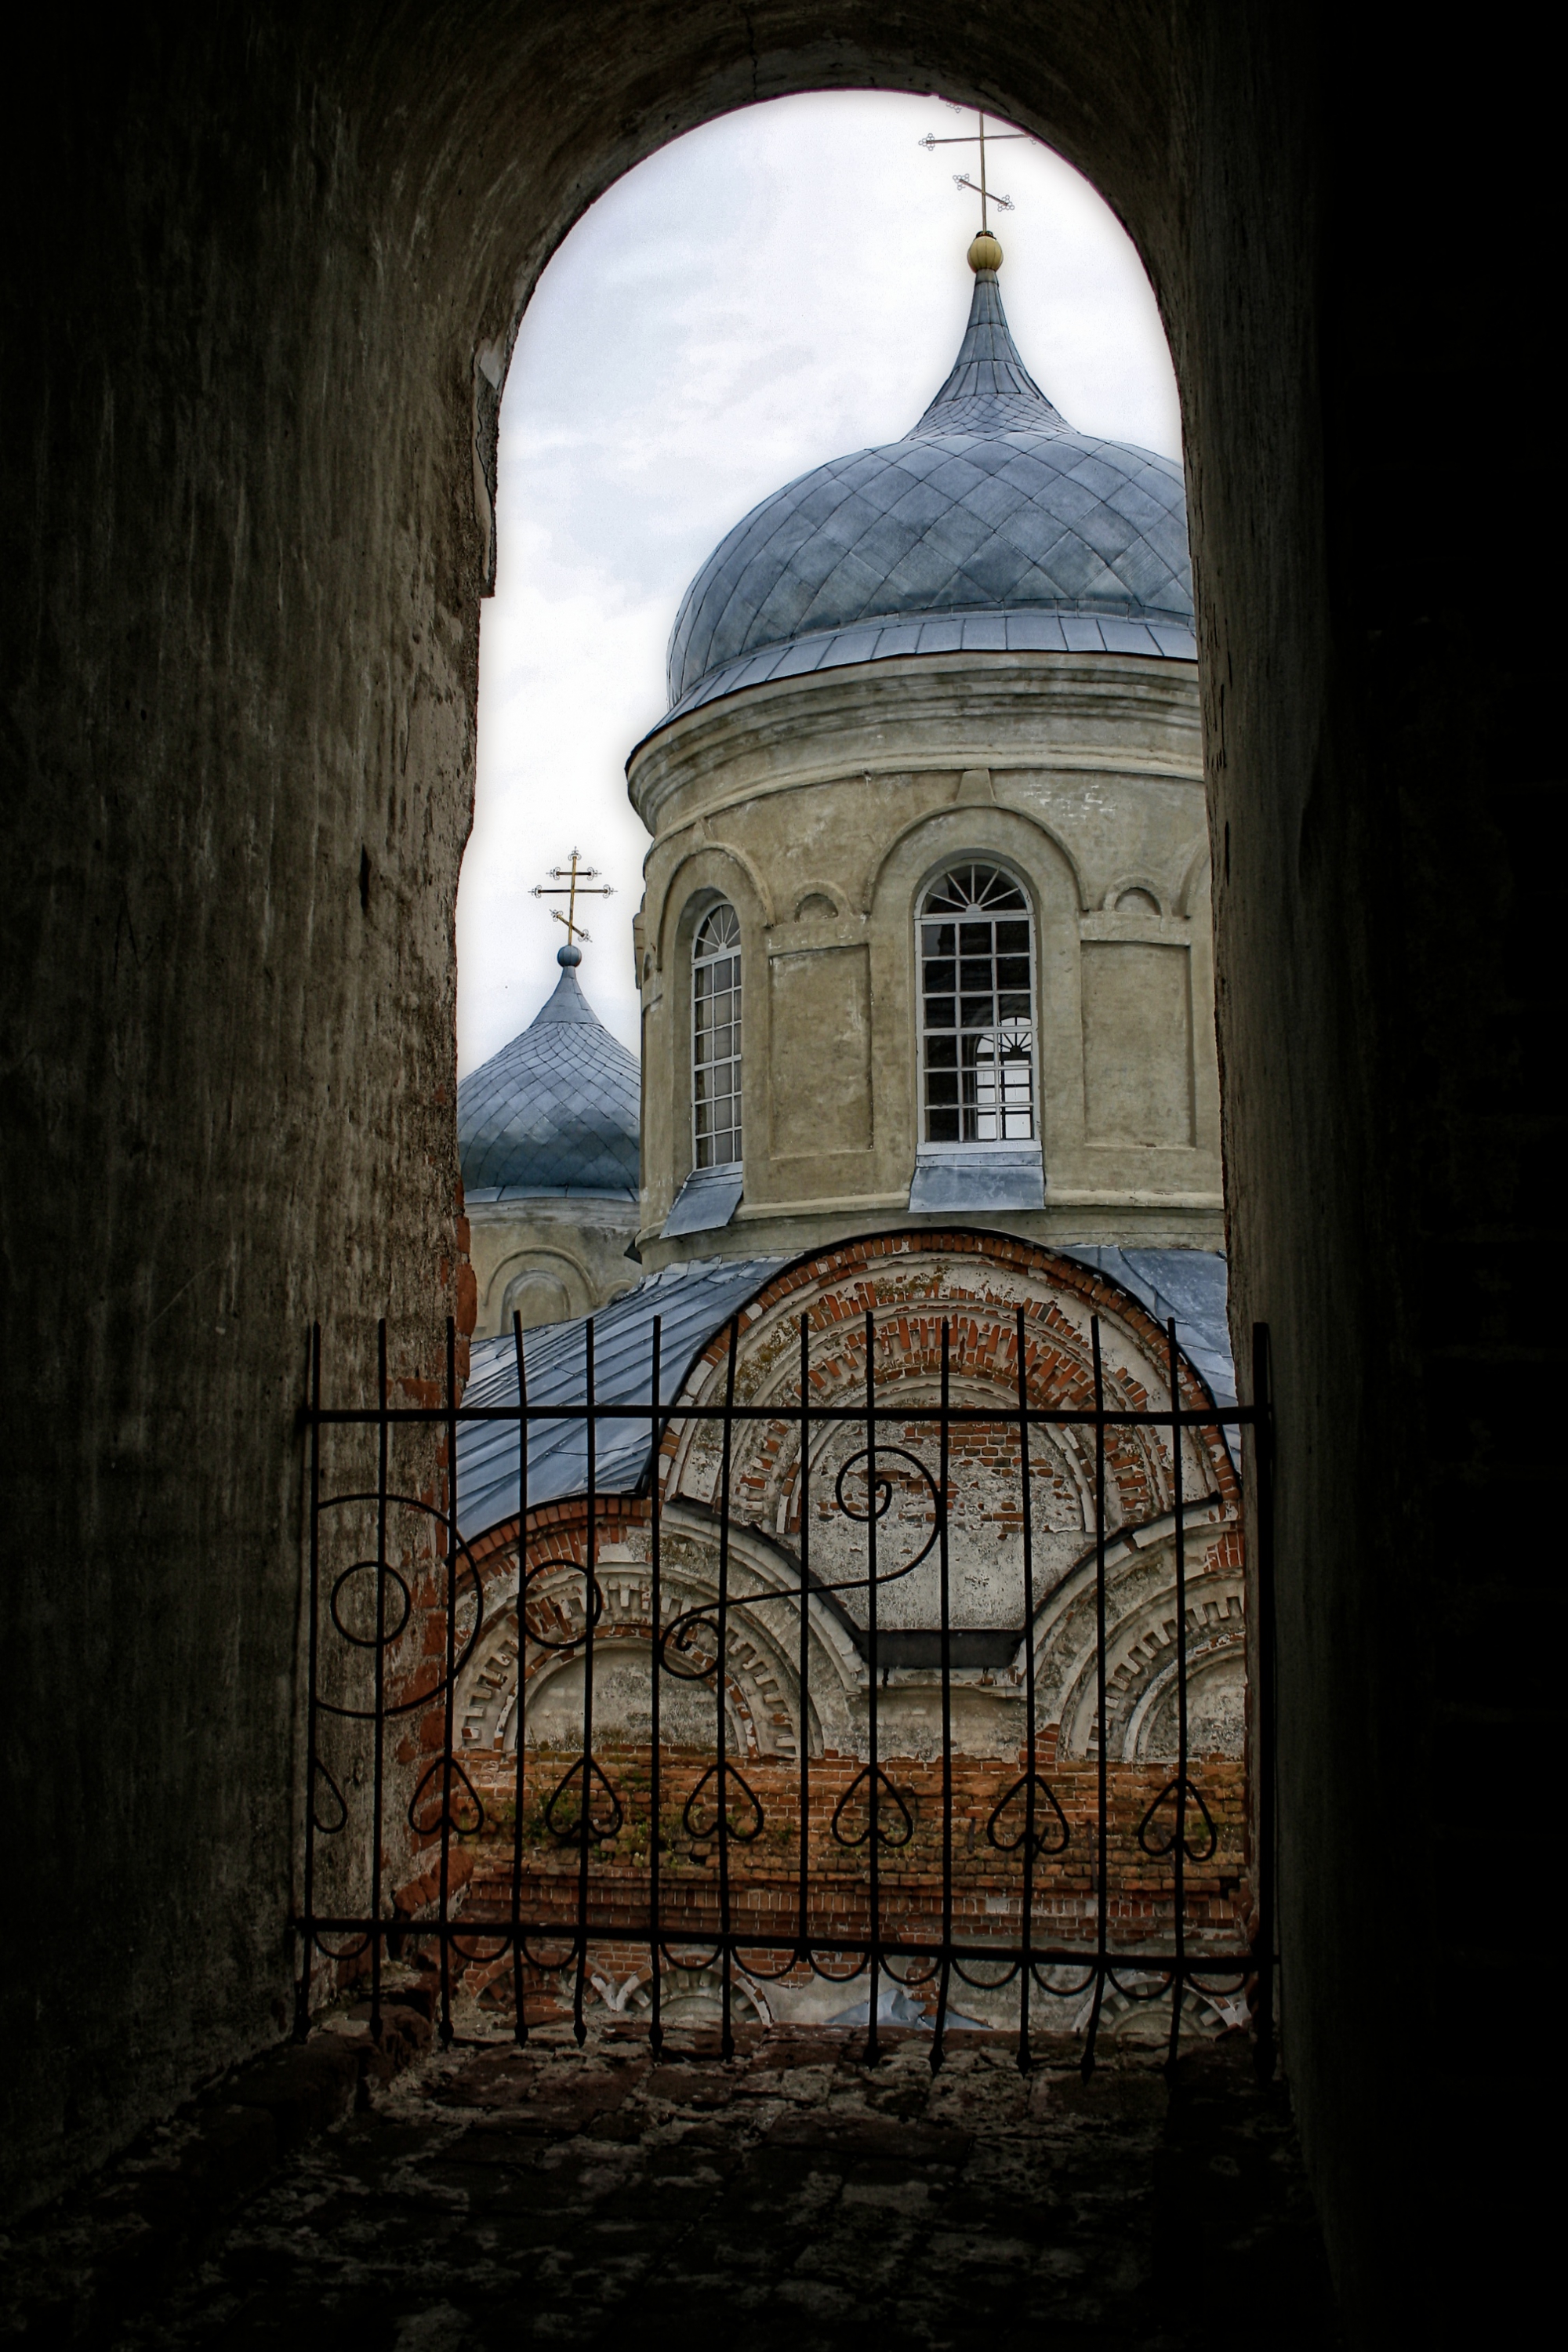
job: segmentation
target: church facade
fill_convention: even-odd
[[[458,1449],[459,1512],[484,1609],[455,1714],[476,1822],[475,1900],[525,1871],[531,1906],[568,1900],[589,1812],[605,1923],[647,1907],[650,1850],[663,1858],[671,1927],[710,1928],[702,1791],[721,1754],[745,1780],[759,1844],[738,1830],[724,1899],[764,1915],[786,1881],[854,1912],[853,1791],[885,1785],[910,1825],[900,1916],[917,1921],[934,1885],[915,1830],[967,1791],[963,1879],[975,1934],[1017,1933],[1020,1901],[1076,1946],[1110,1885],[1128,1935],[1233,1941],[1247,1907],[1245,1583],[1237,1446],[1216,1430],[1121,1432],[1099,1466],[1065,1424],[1026,1449],[991,1425],[933,1436],[937,1401],[1061,1416],[1102,1394],[1132,1412],[1230,1405],[1206,835],[1184,487],[1173,462],[1074,432],[1023,366],[1002,313],[995,239],[972,245],[973,312],[952,375],[905,438],[816,469],[742,520],[691,584],[671,638],[668,712],[628,761],[630,794],[652,837],[635,936],[643,1022],[637,1202],[619,1193],[613,1233],[642,1263],[597,1261],[598,1294],[531,1316],[519,1304],[560,1222],[587,1213],[583,1171],[627,1164],[628,1107],[582,1120],[610,1047],[568,971],[533,1031],[465,1083],[458,1108],[481,1305],[468,1402],[503,1409],[519,1398],[512,1308],[525,1324],[529,1404],[561,1406],[519,1453],[515,1423],[466,1424]],[[1210,1841],[1174,1895],[1152,1863],[1151,1824],[1177,1758]],[[1009,1876],[1008,1790],[1030,1786],[1062,1830],[1056,1874]],[[831,1421],[873,1390],[908,1415],[870,1506],[866,1448]],[[602,1929],[594,1965],[606,2001],[645,2006],[658,1964]],[[746,1980],[762,2015],[837,2015],[806,1963],[800,1982]],[[524,1100],[540,1028],[578,1058],[550,1106]],[[700,2017],[710,1994],[671,1958],[668,1996]],[[487,1150],[524,1171],[514,1192],[479,1181]],[[979,1989],[971,2021],[1000,2021],[1018,1993]],[[753,1415],[716,1435],[714,1386]],[[790,1421],[807,1399],[829,1419],[821,1441]],[[590,1381],[596,1403],[624,1416],[589,1430],[581,1414]],[[486,1258],[486,1212],[511,1238]]]
[[[634,1286],[639,1177],[639,1076],[637,1062],[595,1016],[575,977],[582,953],[572,939],[557,952],[562,979],[531,1026],[458,1085],[458,1115],[460,1165],[477,1297],[476,1332],[481,1337],[510,1334],[516,1317],[525,1330],[589,1313]]]
[[[1223,1226],[1207,841],[1184,496],[1179,467],[1072,432],[1024,369],[1000,306],[995,239],[975,239],[973,312],[952,373],[905,439],[824,467],[763,504],[718,549],[684,599],[670,651],[670,712],[631,757],[628,785],[652,838],[636,946],[643,996],[645,1097],[642,1255],[653,1265],[681,1255],[810,1248],[843,1232],[961,1214],[1037,1239],[1216,1249]],[[715,968],[726,977],[717,1022],[710,1005]]]

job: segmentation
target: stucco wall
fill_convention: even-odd
[[[1000,654],[917,657],[820,673],[729,697],[654,733],[628,765],[633,801],[654,833],[637,937],[643,991],[645,1259],[802,1249],[907,1213],[921,1126],[916,908],[925,887],[948,866],[973,857],[997,861],[1024,885],[1034,915],[1037,1105],[1047,1192],[1044,1210],[1002,1220],[1031,1238],[1218,1247],[1223,1238],[1207,835],[1196,681],[1192,665],[1145,658]],[[744,1199],[728,1228],[666,1243],[658,1230],[691,1164],[691,957],[694,929],[717,891],[741,918],[744,1014]],[[1131,890],[1152,904],[1119,907]]]
[[[638,1230],[638,1213],[636,1202],[572,1196],[469,1201],[470,1255],[477,1285],[477,1336],[490,1338],[512,1328],[508,1295],[515,1282],[526,1282],[526,1294],[516,1301],[524,1327],[589,1313],[635,1285],[642,1269],[626,1255]]]

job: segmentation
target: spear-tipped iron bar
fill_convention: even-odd
[[[661,1702],[659,1643],[662,1622],[661,1512],[658,1460],[661,1432],[660,1385],[662,1318],[656,1315],[652,1324],[650,1472],[650,1612],[653,1646],[650,1676],[651,1744],[649,1793],[649,1956],[650,2042],[657,2053],[663,2042],[659,1958],[660,1943]]]
[[[721,1454],[714,1677],[719,1926],[697,1937],[721,1971],[723,2053],[733,2052],[733,1976],[747,1952],[859,1961],[868,1979],[867,2062],[879,2056],[879,1981],[890,1960],[932,1962],[937,1989],[931,2067],[942,2063],[953,1966],[1002,1962],[1020,1973],[1018,2066],[1028,2068],[1032,1979],[1044,1968],[1081,1970],[1095,1986],[1082,2067],[1092,2070],[1107,1989],[1122,1974],[1168,1976],[1172,2001],[1169,2057],[1175,2057],[1186,1989],[1218,1991],[1209,1979],[1256,1979],[1260,2069],[1273,2066],[1275,1894],[1273,1732],[1272,1432],[1266,1328],[1255,1328],[1251,1402],[1235,1406],[1184,1407],[1175,1322],[1166,1325],[1170,1398],[1165,1411],[1109,1410],[1100,1319],[1091,1318],[1093,1410],[1029,1404],[1026,1313],[1016,1311],[1016,1406],[954,1407],[951,1395],[951,1325],[943,1318],[939,1404],[878,1402],[875,1315],[865,1313],[866,1395],[857,1406],[813,1406],[809,1317],[800,1317],[798,1682],[799,1849],[795,1927],[784,1935],[738,1926],[734,1918],[726,1680],[731,1601],[731,1496],[736,1424],[787,1422],[790,1406],[736,1402],[740,1316],[731,1318],[722,1402],[681,1406],[682,1419],[721,1423]],[[619,1915],[593,1899],[595,1693],[599,1423],[640,1420],[648,1425],[654,1664],[647,1913],[652,2039],[661,2041],[660,1958],[668,1942],[661,1914],[661,1708],[658,1646],[665,1606],[658,1452],[663,1434],[660,1320],[653,1321],[651,1397],[629,1405],[597,1402],[595,1319],[585,1325],[585,1395],[580,1404],[530,1402],[520,1316],[513,1320],[519,1399],[514,1406],[466,1407],[458,1401],[455,1324],[447,1320],[445,1393],[438,1407],[392,1407],[386,1322],[377,1324],[377,1400],[374,1408],[323,1407],[320,1325],[310,1331],[304,1403],[310,1534],[304,1862],[295,2032],[307,2031],[316,1939],[352,1936],[368,1942],[373,2032],[380,2033],[383,1963],[412,1932],[438,1945],[442,2041],[453,2040],[453,1962],[510,1954],[517,2040],[527,2040],[525,1969],[530,1940],[568,1945],[574,1963],[574,2033],[584,2040],[590,1938],[625,1933]],[[1022,1526],[1026,1719],[1020,1923],[1016,1939],[955,1942],[949,1486],[952,1429],[1016,1427]],[[1258,1678],[1253,1712],[1257,1787],[1257,1927],[1246,1951],[1189,1948],[1185,1906],[1190,1755],[1184,1431],[1248,1429],[1257,1517]],[[1171,1949],[1110,1949],[1106,1432],[1145,1428],[1171,1432],[1175,1557],[1177,1724]],[[1055,1801],[1039,1785],[1030,1429],[1089,1424],[1094,1430],[1097,1753],[1094,1945],[1036,1944],[1034,1916],[1041,1808]],[[936,1424],[940,1448],[936,1540],[941,1623],[942,1916],[938,1937],[888,1934],[883,1917],[878,1432],[910,1421]],[[462,1424],[500,1423],[517,1424],[520,1528],[514,1816],[504,1917],[454,1916],[451,1853],[461,1769],[455,1749],[461,1537],[457,1441]],[[813,1426],[858,1428],[865,1442],[868,1754],[866,1772],[868,1933],[813,1933],[810,1851],[811,1486]],[[447,1447],[445,1680],[438,1887],[433,1920],[408,1919],[384,1910],[389,1648],[387,1601],[391,1438],[399,1424],[443,1426]],[[524,1916],[530,1428],[583,1423],[586,1438],[584,1676],[574,1925]],[[376,1517],[370,1904],[367,1917],[316,1916],[316,1785],[321,1761],[321,1516],[343,1497],[321,1497],[321,1431],[374,1423],[377,1443]],[[477,1955],[472,1943],[494,1938],[500,1951]]]
[[[521,1916],[525,1790],[527,1659],[526,1599],[528,1573],[527,1539],[529,1491],[528,1418],[525,1411],[519,1415],[519,1523],[517,1627],[518,1685],[513,1717],[515,1766],[511,1872],[511,1949],[514,1993],[514,2037],[521,2046],[528,2040]],[[527,1380],[521,1311],[513,1310],[513,1337],[520,1403],[526,1407]]]
[[[1104,1383],[1100,1320],[1094,1316],[1090,1327],[1094,1398],[1096,1569],[1096,1675],[1098,1738],[1097,1769],[1096,1965],[1095,1990],[1080,2070],[1086,2082],[1093,2072],[1106,1979],[1109,1938],[1108,1901],[1108,1768],[1106,1647],[1105,1431]]]
[[[734,1395],[738,1353],[739,1315],[731,1320],[726,1374],[726,1414],[722,1424],[720,1540],[715,1682],[720,1916],[724,1942],[721,1975],[721,2049],[726,2060],[732,2055],[731,1978],[734,1953],[731,1940],[725,1687],[728,1645],[730,1547],[730,1507]]]
[[[448,1507],[446,1532],[447,1568],[444,1717],[444,1741],[440,1769],[438,1914],[444,1924],[450,1916],[450,1851],[456,1770],[454,1750],[458,1541],[456,1354],[455,1320],[447,1317],[446,1333],[447,1476]],[[444,1940],[441,1947],[439,2040],[449,2046],[453,2037],[449,1948]]]

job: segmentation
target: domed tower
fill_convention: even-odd
[[[904,438],[822,465],[762,503],[727,535],[686,593],[670,641],[668,713],[627,763],[631,798],[653,837],[636,940],[643,1001],[645,1124],[640,1248],[646,1261],[810,1249],[848,1234],[941,1221],[999,1226],[1045,1243],[1217,1248],[1223,1233],[1207,846],[1184,478],[1174,461],[1074,431],[1024,367],[1002,311],[997,240],[983,234],[969,248],[974,294],[964,338],[949,379]]]
[[[632,1286],[638,1275],[627,1254],[637,1231],[639,1172],[637,1062],[595,1017],[575,977],[582,951],[570,940],[557,951],[562,978],[529,1028],[458,1084],[458,1146],[479,1301],[477,1338],[510,1332],[514,1310],[527,1328],[591,1312]]]

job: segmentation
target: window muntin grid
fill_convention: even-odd
[[[699,928],[693,945],[693,1158],[698,1170],[736,1164],[742,1160],[742,985],[739,922],[731,905],[721,901],[710,909]]]
[[[1036,1137],[1032,921],[1028,901],[1019,884],[1002,869],[973,862],[951,869],[927,891],[918,923],[922,996],[922,1132],[928,1144],[994,1143],[1031,1140]]]

